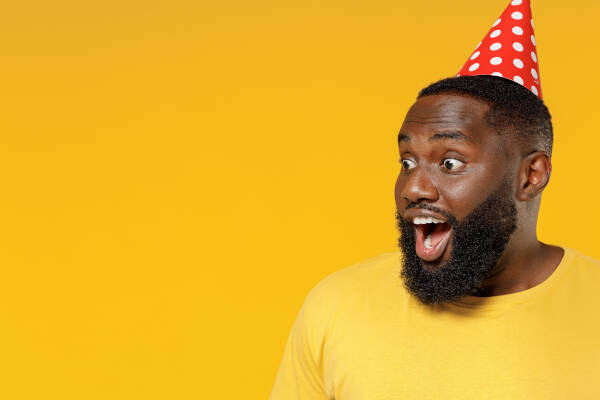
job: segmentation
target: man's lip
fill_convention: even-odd
[[[411,222],[413,221],[415,217],[431,217],[442,221],[446,223],[448,222],[447,218],[444,216],[438,213],[433,212],[428,210],[420,209],[410,209],[405,212],[404,217],[405,219],[410,221]]]
[[[419,258],[430,263],[437,263],[441,261],[448,250],[452,238],[453,232],[451,225],[448,231],[444,237],[432,248],[428,248],[424,246],[424,234],[422,225],[413,225],[415,230],[415,250]]]

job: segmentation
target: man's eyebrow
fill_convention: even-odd
[[[472,138],[466,135],[459,131],[444,131],[436,133],[429,138],[430,141],[435,141],[445,139],[451,139],[462,140],[472,142]],[[410,142],[410,136],[404,133],[400,132],[398,136],[398,143],[405,142]]]
[[[433,135],[429,138],[430,141],[434,141],[444,139],[454,139],[467,141],[471,142],[472,138],[466,135],[459,131],[445,131],[443,132],[439,132]]]

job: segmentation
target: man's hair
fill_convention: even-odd
[[[553,132],[550,113],[542,100],[520,84],[504,78],[486,75],[469,76],[448,78],[436,82],[421,90],[417,98],[444,93],[466,95],[481,100],[489,105],[489,109],[486,115],[487,124],[501,134],[512,131],[518,134],[518,139],[545,151],[551,156],[553,140]]]

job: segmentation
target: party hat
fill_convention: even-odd
[[[467,61],[460,70],[457,76],[491,75],[507,78],[522,85],[542,99],[538,61],[531,9],[530,0],[512,0],[505,10],[497,20]]]

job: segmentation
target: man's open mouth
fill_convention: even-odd
[[[426,217],[420,216],[414,218],[413,222],[416,232],[416,254],[422,259],[429,262],[435,261],[443,255],[448,244],[452,229],[449,223],[432,217]]]

